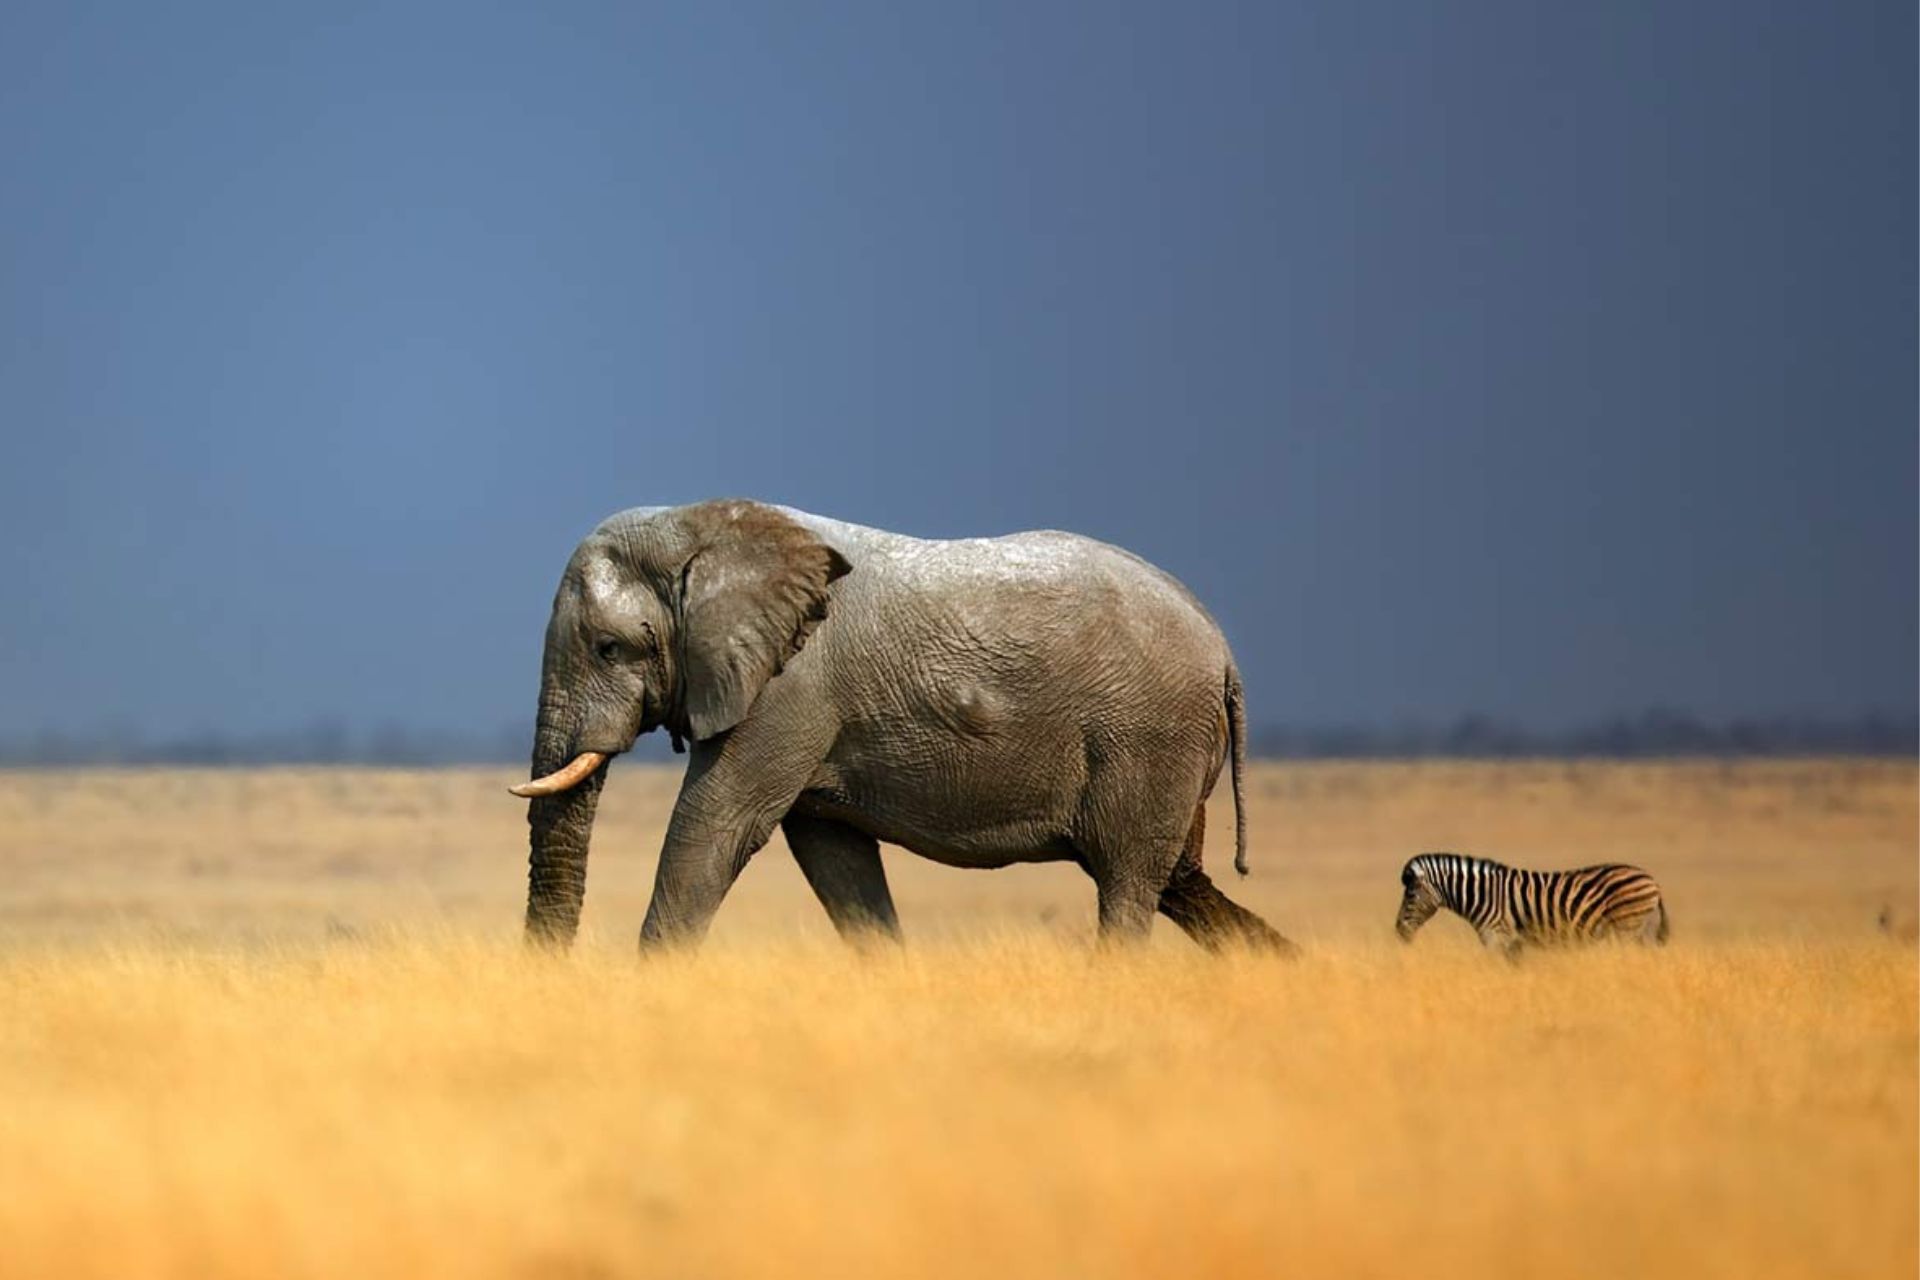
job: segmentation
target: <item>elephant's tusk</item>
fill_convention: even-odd
[[[524,798],[534,798],[552,795],[567,791],[581,782],[605,762],[608,757],[603,753],[588,751],[582,753],[567,765],[548,775],[508,788],[511,794]]]

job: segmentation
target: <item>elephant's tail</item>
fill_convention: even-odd
[[[1235,814],[1235,870],[1242,877],[1248,875],[1246,806],[1243,791],[1247,735],[1243,688],[1237,670],[1229,664],[1226,676],[1225,705],[1229,731],[1231,782]]]

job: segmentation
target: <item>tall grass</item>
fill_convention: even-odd
[[[1515,969],[1467,946],[1324,945],[1297,963],[1165,949],[1109,956],[1027,933],[864,956],[799,940],[639,961],[602,948],[560,962],[453,935],[244,950],[145,946],[15,949],[0,964],[0,1275],[965,1275],[1911,1275],[1916,1257],[1916,969],[1913,949],[1883,941],[1695,944],[1537,956]]]
[[[0,775],[0,1276],[666,1276],[1913,1276],[1920,1197],[1916,950],[1877,929],[1883,906],[1910,928],[1916,895],[1916,774],[1911,762],[1786,761],[1755,764],[1262,765],[1249,780],[1255,877],[1222,885],[1305,945],[1301,961],[1204,956],[1166,927],[1137,953],[1094,952],[1090,884],[1071,866],[967,874],[887,854],[909,949],[858,956],[840,947],[778,840],[748,867],[703,953],[636,959],[633,944],[676,779],[670,771],[618,768],[601,807],[582,946],[567,960],[529,956],[516,944],[526,856],[524,808],[504,796],[505,771],[152,771]],[[1516,969],[1477,949],[1459,921],[1437,921],[1405,949],[1391,939],[1401,861],[1426,848],[1455,848],[1533,867],[1628,860],[1655,872],[1674,912],[1673,946],[1531,956]],[[1232,830],[1220,795],[1212,830]]]

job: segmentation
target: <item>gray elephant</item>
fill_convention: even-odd
[[[660,726],[691,756],[666,834],[641,943],[699,940],[739,872],[779,825],[810,886],[843,936],[899,932],[878,846],[884,840],[950,866],[980,868],[1054,859],[1077,862],[1095,880],[1102,938],[1144,937],[1157,909],[1209,949],[1236,942],[1285,949],[1291,945],[1256,915],[1226,899],[1201,868],[1206,798],[1230,755],[1236,814],[1236,868],[1246,871],[1241,782],[1245,737],[1241,684],[1223,635],[1194,597],[1174,578],[1121,549],[1062,532],[1034,532],[987,539],[926,541],[746,500],[624,511],[603,522],[575,550],[560,581],[546,635],[531,782],[512,789],[530,800],[531,862],[526,928],[531,941],[570,945],[582,905],[591,826],[608,759]]]

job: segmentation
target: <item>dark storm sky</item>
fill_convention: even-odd
[[[1915,18],[1912,4],[1511,4],[752,6],[306,6],[9,6],[0,17],[0,730],[257,731],[321,718],[464,729],[531,715],[544,610],[571,544],[616,508],[741,493],[929,536],[1061,526],[1123,543],[1179,574],[1215,609],[1242,660],[1257,722],[1438,720],[1474,709],[1543,726],[1661,703],[1715,715],[1912,707],[1916,642]]]

